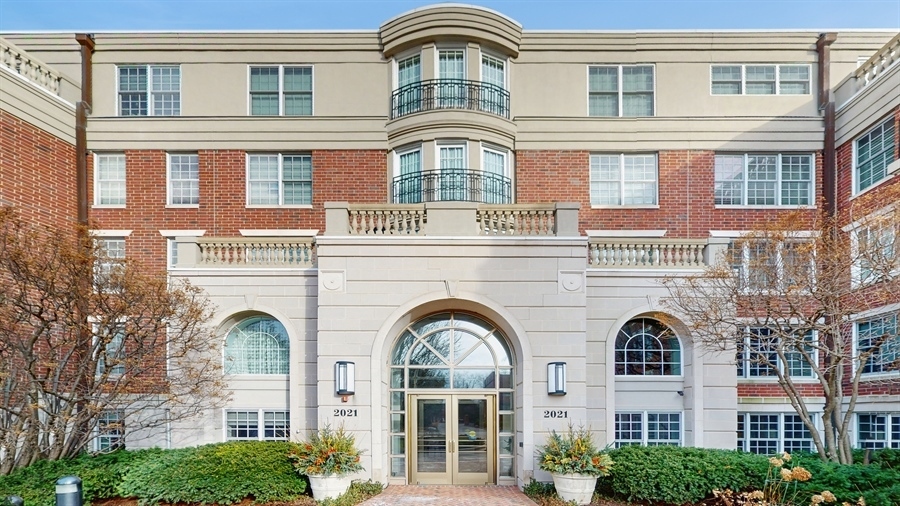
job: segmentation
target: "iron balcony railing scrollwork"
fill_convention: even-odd
[[[420,81],[402,86],[392,93],[391,120],[418,112],[449,109],[460,110],[471,110],[489,113],[508,119],[510,118],[510,96],[507,90],[498,85],[477,81],[458,79],[436,79]]]
[[[512,204],[511,185],[510,178],[490,172],[462,169],[443,169],[415,172],[395,177],[392,186],[393,203],[415,203],[445,201],[463,201],[490,204]]]

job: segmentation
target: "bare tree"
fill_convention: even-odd
[[[0,208],[0,473],[5,474],[39,460],[68,458],[88,449],[97,437],[113,445],[122,443],[121,434],[146,435],[163,430],[168,423],[193,417],[222,404],[229,396],[223,381],[219,340],[207,326],[213,310],[201,290],[186,283],[172,283],[164,273],[151,274],[134,263],[106,257],[86,233],[31,227],[9,206]]]
[[[800,209],[785,213],[737,239],[700,274],[668,277],[662,281],[670,293],[664,303],[687,322],[694,341],[710,350],[736,352],[739,374],[773,377],[811,434],[815,449],[824,460],[852,463],[850,429],[861,386],[877,381],[889,383],[900,392],[900,375],[896,374],[900,352],[900,340],[897,336],[897,309],[890,306],[900,301],[900,243],[896,240],[900,231],[900,186],[896,185],[854,200],[849,210],[838,218],[816,209]],[[854,346],[854,321],[877,316],[859,335]],[[817,431],[813,414],[819,412],[823,397],[822,432]],[[884,373],[871,377],[864,374],[873,372]]]

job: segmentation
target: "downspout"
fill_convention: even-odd
[[[824,207],[827,214],[832,217],[836,217],[838,193],[837,188],[835,132],[835,105],[831,96],[830,73],[830,45],[837,39],[837,34],[833,32],[821,33],[816,44],[818,59],[818,109],[824,112],[823,178],[823,187]]]
[[[87,159],[88,153],[86,137],[87,120],[92,110],[92,54],[95,46],[93,34],[75,34],[76,41],[81,45],[81,100],[76,103],[75,136],[76,176],[77,222],[82,234],[87,230],[88,220],[88,194]]]

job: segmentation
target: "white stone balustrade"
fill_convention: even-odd
[[[556,209],[554,205],[484,205],[478,207],[477,216],[478,227],[481,235],[498,236],[556,236]]]
[[[197,237],[196,242],[196,264],[187,258],[182,261],[181,248],[179,248],[179,267],[207,267],[227,268],[232,267],[255,268],[282,268],[286,267],[305,268],[315,267],[315,245],[313,237],[241,237],[233,238]]]
[[[408,204],[378,205],[354,205],[348,207],[347,214],[349,225],[349,235],[425,235],[425,210],[422,204]]]
[[[900,60],[900,32],[893,38],[874,55],[856,70],[854,74],[856,91],[863,89],[889,68]]]
[[[0,38],[0,66],[23,77],[27,80],[59,97],[62,76],[46,64],[30,55],[7,40]]]
[[[646,238],[591,238],[589,242],[588,257],[589,266],[593,268],[662,269],[700,269],[706,266],[705,253],[708,244],[706,240]]]

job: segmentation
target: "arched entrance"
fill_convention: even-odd
[[[390,357],[391,476],[406,476],[410,484],[477,484],[496,483],[499,477],[514,477],[514,365],[507,339],[497,327],[483,319],[468,313],[454,311],[430,315],[406,326],[395,342]]]

